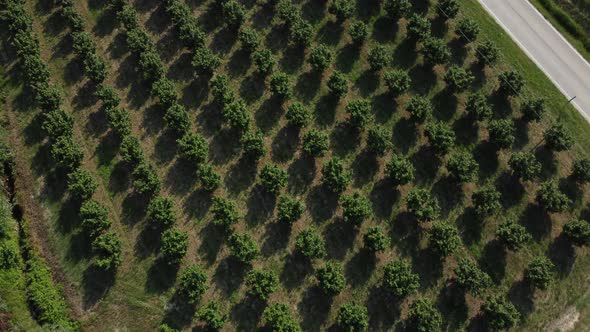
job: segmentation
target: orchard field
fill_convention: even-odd
[[[573,323],[581,331],[590,327],[589,242],[590,126],[474,0],[0,0],[1,120],[0,150],[6,193],[0,202],[0,328],[106,331],[248,330],[291,331],[442,331],[551,330]]]

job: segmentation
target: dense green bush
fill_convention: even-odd
[[[157,196],[151,200],[147,208],[147,215],[150,221],[155,227],[160,228],[167,228],[173,225],[176,221],[176,214],[174,210],[174,203],[172,199],[168,197],[161,196]]]
[[[527,120],[536,121],[540,121],[546,112],[545,104],[545,100],[541,98],[535,99],[528,99],[523,102],[521,107],[521,111]]]
[[[260,37],[257,31],[253,28],[244,28],[239,32],[238,39],[242,46],[242,48],[249,52],[253,52],[260,46],[261,42]]]
[[[319,283],[319,287],[324,291],[324,293],[330,296],[334,296],[340,293],[344,289],[346,282],[344,275],[344,270],[342,264],[333,260],[329,260],[325,265],[321,267],[317,270],[316,277]]]
[[[495,64],[498,60],[500,56],[500,51],[496,44],[490,40],[487,40],[482,42],[477,46],[476,51],[476,55],[480,64],[484,64],[491,65]]]
[[[165,111],[164,119],[169,128],[175,131],[180,136],[185,133],[190,129],[190,120],[189,115],[184,106],[178,104],[174,104]]]
[[[237,207],[234,201],[221,197],[213,197],[212,202],[211,212],[213,216],[213,224],[221,226],[228,228],[237,222],[239,218]]]
[[[442,12],[444,17],[447,18],[451,19],[456,17],[459,12],[460,6],[457,0],[439,0],[438,5],[438,9]]]
[[[336,157],[334,157],[325,163],[322,168],[322,184],[326,186],[330,190],[335,193],[339,193],[343,192],[350,183],[352,179],[352,175],[350,171],[346,169],[342,160]]]
[[[442,331],[442,316],[430,300],[423,298],[419,298],[410,305],[408,316],[408,324],[413,331],[425,332]]]
[[[388,17],[392,19],[399,19],[400,17],[404,17],[408,15],[408,14],[412,8],[412,3],[408,0],[384,0],[383,7]]]
[[[368,56],[368,60],[370,68],[374,71],[378,71],[382,69],[387,66],[391,59],[390,60],[389,50],[385,46],[381,45],[377,45],[370,50]]]
[[[114,132],[118,134],[121,137],[123,137],[131,134],[131,121],[129,113],[125,110],[121,108],[118,107],[114,108],[110,108],[106,110],[106,116],[108,121]]]
[[[178,291],[186,297],[189,303],[194,305],[197,304],[201,297],[206,291],[208,289],[207,282],[207,276],[204,270],[199,266],[195,264],[190,264],[183,269],[181,273],[179,278],[179,282]]]
[[[209,153],[208,144],[205,138],[198,134],[194,133],[186,132],[181,138],[177,139],[177,143],[179,150],[180,155],[184,158],[196,164],[200,164],[206,161]]]
[[[265,325],[272,331],[296,332],[300,332],[302,331],[297,322],[291,315],[289,308],[286,304],[280,303],[275,303],[266,307],[262,315],[262,319]]]
[[[431,24],[428,18],[415,13],[410,16],[408,21],[407,30],[407,34],[410,39],[417,41],[421,41],[425,40],[431,36]]]
[[[225,75],[221,74],[217,74],[212,78],[210,82],[212,95],[213,95],[217,104],[223,107],[234,101],[236,97],[233,91],[230,87],[229,78]]]
[[[379,155],[383,155],[389,150],[393,148],[393,145],[391,141],[391,134],[384,127],[376,126],[370,129],[367,136],[367,149],[372,153]]]
[[[343,21],[349,18],[353,15],[355,9],[356,3],[354,0],[334,0],[331,4],[329,8],[330,13],[334,14],[338,19],[339,21]]]
[[[487,323],[489,329],[493,331],[499,331],[510,328],[518,324],[520,318],[520,314],[516,309],[512,303],[499,294],[488,298],[482,307],[482,311]]]
[[[391,241],[383,231],[381,227],[377,226],[369,227],[363,237],[365,247],[370,251],[375,253],[376,252],[380,252],[386,250],[390,245]]]
[[[260,172],[259,179],[260,177],[260,182],[266,191],[273,194],[277,194],[282,188],[286,186],[287,182],[288,176],[287,172],[282,169],[278,166],[274,164],[269,163],[264,166]]]
[[[312,24],[300,18],[292,24],[289,37],[290,42],[298,46],[305,47],[309,45],[313,36],[313,28]]]
[[[345,222],[350,223],[356,226],[360,226],[365,219],[371,215],[371,203],[368,199],[359,192],[357,191],[352,194],[343,196],[340,202],[343,212],[343,218]]]
[[[475,78],[474,76],[463,68],[456,65],[452,65],[447,71],[444,77],[444,79],[449,89],[454,92],[462,92],[468,89],[473,82]]]
[[[95,238],[92,244],[92,251],[98,256],[96,260],[96,266],[105,270],[114,270],[121,264],[122,260],[121,254],[122,250],[122,242],[116,233],[111,232],[107,233],[104,233]]]
[[[279,197],[277,205],[277,218],[279,222],[291,224],[301,218],[304,211],[304,205],[299,201],[293,197],[287,194],[284,194]]]
[[[364,306],[356,304],[351,302],[352,303],[346,303],[339,308],[337,315],[336,320],[338,324],[344,331],[355,332],[361,332],[365,331],[368,327],[368,320],[369,320],[367,308]]]
[[[279,281],[278,277],[276,273],[272,271],[256,270],[252,270],[247,274],[246,279],[246,285],[248,289],[248,293],[253,296],[263,300],[267,300],[270,295],[274,292],[278,290],[279,286]]]
[[[498,76],[499,82],[499,91],[507,96],[516,96],[521,93],[525,83],[522,75],[515,71],[507,71],[502,73]]]
[[[81,168],[79,168],[68,174],[68,190],[70,194],[75,200],[82,201],[88,200],[94,193],[98,187],[97,181],[95,180],[90,172]]]
[[[257,68],[258,72],[264,75],[271,73],[276,63],[276,61],[273,56],[272,52],[268,49],[263,49],[253,53],[253,60]]]
[[[515,251],[521,248],[526,244],[531,241],[532,237],[526,230],[523,226],[519,224],[512,220],[507,220],[499,226],[496,233],[499,239],[504,245],[507,248]]]
[[[541,184],[541,185],[537,193],[536,200],[540,206],[549,212],[554,212],[554,213],[566,211],[572,203],[570,199],[558,188],[557,184],[553,181],[549,180]]]
[[[238,27],[243,23],[246,17],[246,9],[241,3],[236,0],[228,0],[224,1],[222,5],[223,21],[226,25],[233,28]]]
[[[499,191],[495,187],[488,185],[476,190],[472,195],[472,199],[476,214],[481,218],[485,217],[490,216],[496,213],[500,210],[502,206],[500,201],[501,195]]]
[[[73,170],[80,166],[83,158],[83,154],[78,143],[74,141],[73,137],[69,136],[59,136],[51,145],[51,157],[58,167],[68,170]]]
[[[432,105],[430,101],[427,97],[421,96],[413,96],[406,106],[406,110],[410,113],[412,120],[418,123],[422,123],[432,115],[433,109]]]
[[[229,127],[242,132],[246,132],[251,126],[251,115],[247,108],[247,104],[241,99],[236,99],[231,102],[227,103],[222,110],[222,114],[225,120]]]
[[[509,149],[514,143],[515,139],[515,134],[516,130],[514,122],[512,119],[496,119],[491,121],[490,121],[488,125],[489,137],[490,142],[498,149]]]
[[[288,75],[284,73],[275,73],[271,78],[270,87],[271,85],[271,92],[278,97],[282,99],[285,99],[290,97],[292,93],[291,90],[291,86],[290,79]]]
[[[141,162],[135,169],[132,173],[133,179],[133,184],[138,193],[143,194],[153,194],[159,191],[161,187],[161,184],[154,167],[152,164],[145,162]]]
[[[119,152],[124,162],[125,162],[133,166],[140,164],[145,158],[140,143],[139,138],[129,135],[124,136],[120,145],[120,150]]]
[[[478,120],[482,121],[491,118],[493,111],[491,106],[488,102],[486,96],[481,92],[476,92],[469,95],[466,106],[466,111]]]
[[[290,125],[300,128],[307,127],[305,126],[309,125],[312,119],[312,114],[310,110],[306,106],[299,102],[295,102],[289,106],[286,114],[286,118]]]
[[[462,257],[459,261],[457,266],[454,271],[456,276],[455,277],[456,282],[461,288],[475,296],[482,294],[486,289],[492,286],[492,281],[489,275],[480,269],[475,263],[468,259]]]
[[[383,78],[386,85],[391,93],[397,96],[409,90],[411,86],[411,79],[408,72],[404,70],[398,69],[392,69],[394,70],[389,70],[384,73]]]
[[[188,245],[188,234],[178,229],[173,227],[173,228],[168,229],[162,233],[160,252],[165,262],[170,265],[176,265],[180,264],[184,257],[187,251]]]
[[[361,45],[367,38],[369,34],[369,28],[364,22],[356,20],[351,23],[348,32],[352,41],[355,45]]]
[[[264,135],[259,131],[251,130],[247,130],[242,136],[240,140],[242,147],[243,152],[246,158],[253,160],[257,160],[261,158],[266,152],[266,148],[264,144]]]
[[[93,238],[105,231],[111,226],[111,222],[108,217],[108,210],[104,205],[97,201],[93,200],[88,200],[81,205],[79,215],[82,221],[81,225],[84,230],[89,236]]]
[[[197,166],[196,174],[202,187],[207,191],[211,192],[217,189],[221,183],[221,176],[215,172],[214,168],[210,165],[204,163]]]
[[[445,41],[443,39],[432,37],[425,39],[423,44],[422,53],[424,57],[425,62],[433,66],[445,64],[449,62],[451,57],[451,52]]]
[[[174,83],[169,79],[165,77],[161,77],[160,79],[156,81],[152,84],[151,93],[155,96],[159,98],[161,104],[166,108],[170,107],[177,103],[178,96],[176,90]]]
[[[524,181],[530,181],[535,179],[540,174],[541,170],[541,164],[536,158],[534,154],[530,152],[516,152],[511,155],[509,161],[509,165],[514,175],[518,177]]]
[[[383,286],[394,295],[400,298],[403,298],[414,292],[418,289],[420,281],[418,275],[412,272],[411,264],[407,261],[401,260],[397,260],[397,261],[386,264],[384,268]]]
[[[311,227],[300,232],[297,236],[295,242],[295,247],[296,251],[305,257],[311,259],[324,257],[326,254],[326,250],[325,243],[322,237],[315,228]]]
[[[222,329],[225,324],[227,320],[227,314],[222,312],[221,305],[215,301],[211,301],[206,305],[199,309],[195,316],[198,320],[204,322],[207,329],[211,331],[217,331]]]
[[[454,147],[456,139],[455,133],[451,127],[447,124],[443,122],[439,121],[435,121],[427,124],[425,130],[425,134],[428,139],[430,146],[435,150],[437,154],[443,155],[447,153]]]
[[[415,169],[411,161],[407,158],[401,155],[397,154],[393,154],[390,160],[386,165],[385,172],[388,177],[392,180],[395,185],[404,185],[414,180],[415,176]]]
[[[329,147],[329,139],[328,134],[322,131],[318,130],[314,128],[305,134],[303,138],[303,151],[309,155],[315,157],[320,157],[324,156],[327,151]]]
[[[462,18],[458,23],[456,28],[456,32],[460,40],[464,43],[470,43],[475,41],[480,32],[480,27],[477,21],[470,18]]]
[[[329,47],[323,44],[319,44],[311,49],[308,61],[312,68],[317,71],[322,72],[327,69],[332,61],[333,57],[332,52]]]
[[[193,58],[191,63],[194,69],[199,73],[210,74],[216,70],[220,66],[221,62],[220,58],[210,49],[206,47],[200,47],[195,50]]]
[[[555,265],[547,257],[543,256],[537,256],[530,262],[525,271],[525,279],[529,282],[535,287],[542,290],[546,290],[555,277],[554,273]]]
[[[245,233],[233,233],[228,240],[228,244],[231,255],[239,261],[243,263],[249,263],[257,257],[261,253],[256,242],[249,234]]]
[[[20,254],[18,244],[16,241],[12,240],[5,241],[0,242],[0,269],[10,269],[19,266],[20,262]]]
[[[138,69],[146,80],[155,81],[162,77],[164,73],[164,67],[161,59],[157,51],[153,49],[147,49],[149,50],[140,53],[139,58]]]
[[[461,239],[458,232],[457,228],[453,226],[446,222],[438,222],[434,223],[429,233],[429,240],[431,249],[442,258],[444,258],[455,252],[461,245]]]
[[[460,183],[464,183],[471,182],[477,179],[479,169],[479,165],[471,153],[463,151],[459,152],[456,152],[451,155],[447,163],[447,168],[450,174],[454,180]]]
[[[369,124],[368,123],[372,121],[371,106],[370,100],[364,99],[356,99],[349,102],[345,109],[349,116],[348,123],[353,127],[358,129],[362,129]]]
[[[425,189],[416,188],[409,192],[406,199],[408,211],[413,214],[418,221],[423,222],[432,221],[436,219],[440,216],[440,207],[437,199],[431,196],[429,192]]]
[[[590,242],[590,223],[584,220],[580,220],[574,219],[565,224],[563,228],[563,234],[574,244],[578,246],[587,246]]]
[[[348,85],[348,80],[344,74],[336,70],[330,76],[327,82],[327,85],[331,93],[336,97],[341,98],[347,94],[349,88]]]
[[[551,150],[559,152],[568,150],[572,147],[574,143],[574,139],[571,133],[561,123],[557,123],[548,128],[544,133],[544,138],[546,147]]]

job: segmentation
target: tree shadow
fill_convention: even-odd
[[[165,307],[165,311],[162,323],[167,325],[172,328],[176,329],[180,331],[188,327],[191,323],[195,313],[195,306],[189,303],[189,301],[185,294],[178,291],[176,291],[168,302]]]
[[[239,147],[238,135],[237,131],[225,128],[216,133],[210,141],[209,146],[209,154],[208,158],[212,163],[214,165],[224,165],[228,163],[234,156],[238,154],[240,150]]]
[[[253,103],[260,99],[263,95],[266,89],[265,78],[263,75],[256,72],[241,81],[239,91],[241,97],[249,104]]]
[[[95,306],[101,299],[105,297],[114,284],[116,275],[116,271],[106,271],[93,264],[85,269],[82,277],[83,299],[83,306],[85,310],[87,310]]]
[[[96,19],[96,24],[92,28],[92,32],[98,36],[98,37],[103,38],[113,33],[115,29],[119,24],[115,11],[114,7],[107,6]],[[96,1],[92,0],[90,2],[94,1],[96,2],[100,2],[100,0]]]
[[[343,29],[342,25],[338,22],[329,20],[320,28],[316,34],[316,38],[320,43],[334,46],[338,45],[343,33]]]
[[[258,184],[253,187],[248,196],[247,203],[248,210],[245,217],[248,227],[252,227],[265,222],[272,217],[276,203],[276,195],[265,190],[261,185]]]
[[[173,161],[177,154],[176,144],[177,134],[170,129],[165,129],[156,139],[154,146],[154,154],[153,154],[156,165],[162,166],[167,165]]]
[[[228,72],[232,78],[240,77],[246,73],[250,67],[251,64],[250,59],[250,54],[248,50],[242,48],[237,50],[236,50],[230,58],[227,67]]]
[[[374,93],[379,86],[380,82],[380,78],[379,73],[368,69],[363,72],[360,76],[354,83],[355,87],[359,90],[360,95],[363,97],[367,97]]]
[[[44,33],[53,37],[57,37],[68,28],[67,22],[63,17],[61,10],[57,10],[52,13],[46,18],[42,24]]]
[[[444,330],[453,331],[459,330],[468,317],[468,307],[465,298],[465,292],[454,282],[447,282],[445,286],[439,292],[436,299],[436,307],[442,315],[443,319]]]
[[[556,268],[558,276],[561,278],[564,278],[569,275],[572,269],[575,262],[575,249],[570,241],[561,233],[559,236],[555,238],[548,248],[547,253],[548,258],[552,261]]]
[[[304,48],[292,45],[283,51],[283,57],[279,61],[280,67],[285,73],[292,74],[296,73],[303,65],[305,56],[304,52]]]
[[[187,194],[195,187],[197,178],[195,172],[196,165],[183,158],[177,158],[167,172],[164,181],[164,187],[170,190],[171,193],[183,196]]]
[[[272,143],[272,160],[276,162],[280,162],[282,163],[287,162],[292,159],[299,145],[299,133],[300,131],[298,127],[288,125],[284,127],[276,134]]]
[[[501,242],[497,239],[493,239],[487,243],[484,247],[478,263],[481,266],[482,270],[488,274],[496,284],[500,284],[505,275],[506,265],[506,252]]]
[[[166,77],[174,81],[184,82],[188,82],[194,79],[195,75],[192,69],[192,54],[189,52],[184,52],[179,56],[178,56],[170,66],[167,72]]]
[[[180,102],[182,105],[186,105],[188,109],[197,109],[201,106],[204,101],[206,101],[209,95],[209,85],[210,75],[198,75],[188,84],[184,87],[181,93]],[[219,126],[211,126],[215,128]]]
[[[328,94],[321,97],[317,103],[315,109],[315,119],[317,124],[321,127],[326,127],[331,125],[335,122],[336,116],[336,109],[338,105],[339,99],[332,94]]]
[[[458,119],[453,123],[453,130],[456,134],[457,142],[462,145],[467,146],[477,143],[478,139],[478,128],[476,120],[472,117],[468,115],[464,115]]]
[[[395,145],[401,152],[405,154],[417,143],[418,137],[418,131],[415,122],[408,118],[401,118],[394,124],[392,134],[392,139]]]
[[[425,64],[413,66],[409,73],[412,83],[412,91],[417,94],[424,95],[428,95],[431,89],[435,87],[437,80],[436,75],[431,67]]]
[[[259,299],[251,296],[247,296],[235,305],[233,307],[230,313],[229,317],[231,321],[235,323],[235,328],[239,331],[255,331],[259,322],[265,307],[266,303]]]
[[[559,179],[559,187],[560,191],[564,193],[573,203],[573,208],[581,207],[583,204],[584,191],[580,184],[579,184],[572,175]]]
[[[401,318],[401,300],[391,296],[388,291],[379,286],[375,286],[370,289],[366,300],[367,310],[369,314],[369,329],[373,331],[389,331],[393,326],[397,319]]]
[[[399,23],[385,16],[381,16],[374,22],[372,31],[371,38],[380,43],[385,43],[390,42],[394,40],[399,30]]]
[[[226,187],[229,192],[233,194],[237,194],[245,190],[252,185],[256,177],[257,171],[256,163],[253,162],[247,158],[241,157],[229,170],[226,175],[224,181]]]
[[[198,248],[198,252],[200,257],[210,266],[216,262],[219,252],[222,246],[227,235],[227,232],[222,228],[217,226],[212,223],[208,223],[199,232],[200,237],[202,240]]]
[[[147,277],[145,285],[145,289],[147,293],[156,294],[161,294],[165,292],[171,288],[174,284],[178,273],[179,267],[178,265],[171,265],[163,259],[158,257],[153,263],[150,267],[147,272]]]
[[[399,200],[401,195],[399,191],[389,178],[385,178],[375,182],[371,191],[369,194],[369,198],[372,204],[372,210],[377,219],[385,220],[389,220],[393,211],[393,207]]]
[[[451,62],[461,66],[463,65],[467,57],[468,53],[470,47],[463,42],[460,38],[453,38],[448,44],[452,54],[451,58]]]
[[[393,56],[393,63],[397,66],[403,68],[408,69],[414,66],[417,60],[418,56],[416,49],[416,43],[408,38],[401,41],[394,51]]]
[[[350,73],[354,67],[354,65],[358,62],[360,55],[360,50],[358,46],[352,44],[348,44],[343,47],[337,51],[335,62],[335,68],[340,71],[344,73]]]
[[[291,231],[291,225],[287,223],[281,222],[272,222],[265,224],[265,231],[263,236],[264,240],[262,246],[261,251],[264,256],[269,256],[273,254],[278,253],[286,249],[288,244]]]
[[[312,69],[300,75],[295,86],[294,92],[297,99],[307,103],[311,102],[316,96],[320,89],[321,84],[322,80],[322,72],[318,71]]]
[[[231,257],[228,257],[221,260],[217,268],[214,273],[212,280],[220,291],[226,296],[229,296],[239,288],[246,274],[250,268],[250,264],[244,264]]]
[[[358,231],[353,224],[345,222],[342,218],[336,218],[333,222],[327,225],[323,231],[323,235],[326,245],[327,254],[330,259],[342,260],[346,255],[348,251],[352,250],[353,243]]]
[[[401,212],[392,219],[390,231],[390,235],[392,242],[400,251],[404,256],[417,256],[419,248],[420,236],[420,227],[415,220],[411,213],[407,212]]]
[[[232,29],[227,29],[225,28],[220,30],[214,35],[209,47],[217,54],[229,54],[232,48],[237,40],[237,33]]]
[[[288,45],[289,35],[289,31],[287,25],[281,25],[277,26],[273,26],[269,33],[266,34],[265,42],[265,46],[272,50],[274,54],[275,53],[281,50],[286,49]]]
[[[360,144],[360,133],[358,129],[353,127],[347,122],[339,122],[334,128],[331,133],[330,138],[330,147],[334,155],[342,157],[354,152]]]
[[[494,144],[488,140],[480,142],[473,151],[473,155],[475,159],[479,166],[479,171],[481,178],[486,179],[491,177],[495,174],[499,167],[499,163],[497,155],[497,150]]]
[[[379,170],[379,164],[377,158],[375,154],[364,149],[354,160],[351,165],[351,167],[353,174],[354,185],[360,187],[361,185],[371,183]]]
[[[212,203],[211,194],[210,192],[204,189],[199,189],[194,191],[184,200],[183,205],[184,210],[191,218],[195,218],[198,220],[202,220],[207,213]]]
[[[297,310],[300,316],[302,317],[301,326],[305,331],[319,331],[328,318],[329,316],[330,309],[333,303],[333,297],[327,295],[317,286],[312,286],[304,290],[301,300],[297,306]]]
[[[437,198],[441,209],[442,215],[446,218],[450,213],[452,211],[461,204],[464,194],[462,187],[451,176],[447,175],[442,177],[436,182],[434,184],[432,188],[432,192],[433,196]]]
[[[145,217],[145,208],[148,202],[148,198],[149,197],[132,192],[125,197],[122,204],[122,219],[123,223],[129,226],[134,225]]]
[[[551,220],[549,216],[544,209],[535,203],[529,203],[525,209],[520,219],[520,222],[527,230],[533,237],[535,240],[539,241],[551,234],[552,224]]]
[[[428,145],[422,145],[420,149],[410,156],[410,159],[416,170],[416,182],[419,184],[431,184],[440,169],[441,165],[441,161],[433,149]]]
[[[394,96],[390,93],[386,92],[373,96],[371,104],[372,108],[372,111],[375,116],[375,123],[385,124],[391,119],[392,115],[397,109],[398,104]]]
[[[140,259],[144,259],[151,255],[155,253],[159,250],[161,243],[161,237],[162,229],[154,227],[148,222],[144,224],[144,226],[137,238],[135,245],[135,255]],[[155,262],[153,268],[157,268],[156,264]],[[163,264],[165,262],[160,262]]]
[[[453,92],[448,89],[443,89],[434,96],[432,100],[435,111],[434,113],[434,117],[440,120],[444,121],[448,121],[456,114],[458,105],[458,100],[456,96]]]
[[[512,284],[508,293],[508,298],[514,305],[523,317],[528,317],[530,313],[534,312],[534,287],[530,283],[525,280],[517,280]]]
[[[319,224],[320,223],[328,220],[333,216],[338,205],[338,195],[332,192],[327,188],[323,185],[317,185],[311,189],[309,193],[306,198],[306,205],[307,209],[311,216],[313,221]]]
[[[315,159],[311,157],[306,154],[302,154],[290,164],[288,171],[288,190],[290,193],[301,194],[307,191],[312,182],[315,177],[316,172],[316,168]]]
[[[483,221],[477,215],[475,209],[472,207],[467,207],[463,212],[457,219],[457,225],[464,244],[469,245],[478,243],[482,239]]]
[[[123,161],[118,161],[114,166],[110,174],[107,187],[110,192],[115,193],[121,193],[127,189],[128,189],[131,184],[131,180],[129,168]]]
[[[529,126],[526,120],[519,118],[514,121],[515,127],[515,140],[512,148],[519,149],[524,149],[528,145],[530,141],[529,134]]]
[[[292,253],[285,258],[283,268],[281,272],[280,279],[281,282],[286,289],[290,291],[296,288],[302,284],[306,276],[310,274],[313,270],[312,266],[308,259],[297,253]]]
[[[508,171],[504,171],[495,181],[495,186],[501,195],[501,203],[505,209],[518,205],[522,200],[525,193],[525,189],[518,178],[512,174]]]
[[[536,149],[534,153],[536,158],[540,162],[541,166],[541,171],[540,175],[541,179],[549,179],[553,177],[557,172],[557,168],[558,166],[557,161],[553,152],[544,146],[543,146]]]
[[[376,259],[374,254],[367,249],[362,248],[345,264],[345,272],[346,280],[354,287],[360,287],[366,285],[366,284],[375,270],[376,264]]]
[[[270,130],[276,126],[281,117],[284,113],[283,105],[283,101],[279,98],[275,97],[270,98],[265,100],[256,112],[255,115],[255,121],[258,128],[264,132],[266,132]]]
[[[412,257],[412,267],[415,273],[417,273],[420,277],[421,288],[428,288],[433,286],[442,277],[443,267],[443,261],[438,254],[433,251],[430,247],[423,249],[419,249],[416,255]]]

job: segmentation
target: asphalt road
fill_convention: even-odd
[[[576,97],[571,103],[590,121],[590,65],[536,9],[526,0],[478,0],[483,6],[529,56],[547,75],[568,99]]]

